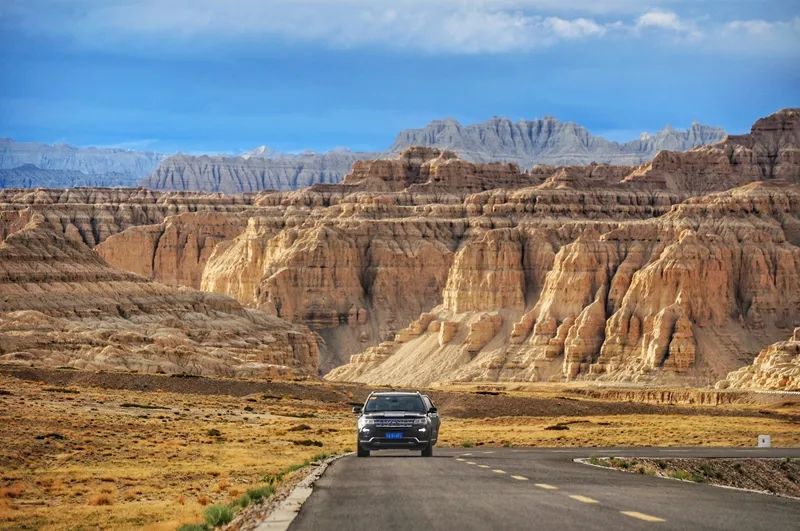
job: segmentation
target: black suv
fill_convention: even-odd
[[[363,407],[354,407],[353,412],[358,415],[357,426],[357,457],[368,457],[371,450],[386,449],[398,449],[421,450],[422,457],[430,457],[433,453],[433,447],[437,441],[440,424],[440,419],[436,408],[428,396],[415,392],[373,392],[368,397]]]

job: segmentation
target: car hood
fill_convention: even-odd
[[[364,413],[363,415],[368,418],[421,418],[427,416],[423,413],[417,412],[390,411],[385,412],[372,412]]]

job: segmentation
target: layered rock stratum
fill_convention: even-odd
[[[124,370],[140,372],[201,375],[271,377],[293,377],[315,374],[318,362],[317,337],[305,327],[244,307],[229,297],[155,283],[135,274],[113,268],[81,241],[70,239],[40,214],[23,210],[2,212],[2,241],[0,245],[0,362],[101,370]]]
[[[444,149],[412,147],[393,159],[358,161],[340,184],[319,184],[300,190],[234,195],[136,190],[10,191],[0,193],[6,235],[16,230],[14,216],[40,216],[51,232],[77,245],[94,247],[97,259],[155,285],[185,286],[232,297],[240,305],[291,323],[307,326],[321,337],[319,367],[330,379],[419,386],[439,381],[591,381],[710,385],[752,362],[763,348],[790,336],[800,319],[800,110],[790,108],[758,121],[750,133],[683,153],[663,152],[644,165],[537,166],[527,172],[514,163],[471,163]]]

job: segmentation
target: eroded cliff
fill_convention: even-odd
[[[240,196],[132,193],[130,204],[107,197],[110,192],[80,192],[74,201],[67,192],[39,191],[6,198],[7,211],[17,216],[51,212],[48,225],[78,243],[90,243],[110,264],[168,284],[188,286],[231,296],[243,305],[283,320],[306,325],[324,337],[319,366],[332,379],[416,385],[448,380],[528,381],[577,380],[710,384],[752,361],[761,349],[787,336],[800,322],[800,169],[797,110],[788,109],[758,122],[751,133],[685,153],[661,153],[653,162],[637,168],[597,164],[581,167],[536,167],[527,172],[512,164],[474,164],[458,159],[453,153],[431,148],[411,148],[393,160],[358,161],[341,184],[316,185],[299,191]],[[101,207],[85,194],[99,193]]]
[[[1,218],[3,239],[0,245],[0,362],[93,369],[231,376],[284,377],[316,374],[318,363],[317,338],[308,329],[242,306],[229,297],[183,288],[172,288],[111,267],[95,252],[53,228],[42,215],[25,211],[6,211]]]

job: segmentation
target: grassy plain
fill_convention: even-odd
[[[261,382],[38,370],[0,370],[0,528],[37,529],[174,529],[183,523],[202,520],[203,511],[212,504],[232,502],[248,490],[263,485],[263,478],[321,453],[351,452],[354,438],[350,404],[361,402],[368,391],[365,387],[313,382],[303,383]],[[797,401],[720,406],[662,405],[589,399],[549,388],[486,392],[473,388],[432,391],[444,418],[440,446],[569,446],[714,445],[753,446],[758,433],[771,433],[775,446],[800,446],[800,407]]]

